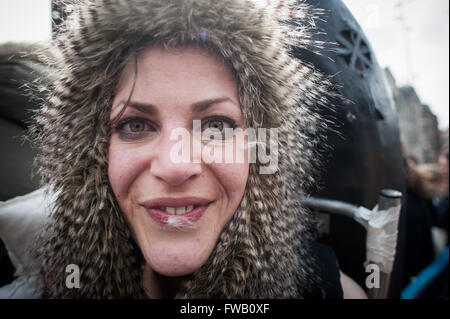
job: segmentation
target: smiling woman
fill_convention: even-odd
[[[316,154],[324,123],[316,113],[314,108],[326,105],[331,83],[310,65],[291,56],[291,45],[309,49],[322,44],[311,40],[316,10],[298,1],[271,1],[261,7],[261,1],[226,0],[218,2],[195,0],[99,1],[79,2],[71,8],[68,20],[57,33],[52,47],[55,58],[49,61],[56,71],[56,81],[43,89],[49,94],[35,121],[34,138],[41,151],[37,161],[42,179],[57,195],[51,218],[35,249],[42,262],[46,296],[72,298],[138,297],[149,298],[283,298],[342,297],[337,264],[332,254],[319,253],[313,244],[313,215],[299,204],[298,197],[305,195],[308,187],[314,185],[313,171],[318,165]],[[274,147],[277,159],[271,170],[261,172],[262,162],[250,160],[249,151],[255,148]],[[67,288],[64,270],[68,264],[76,264],[81,272],[79,289]],[[248,132],[264,132],[269,128],[276,138],[253,140]]]
[[[172,131],[181,128],[192,130],[194,120],[200,120],[203,127],[224,130],[225,126],[242,127],[244,123],[238,97],[237,84],[231,71],[216,57],[199,48],[189,47],[172,49],[150,46],[141,51],[137,60],[137,73],[135,77],[133,65],[129,64],[125,67],[113,102],[111,114],[112,119],[120,112],[122,101],[126,100],[132,91],[129,107],[124,110],[112,131],[109,150],[109,180],[120,207],[142,252],[149,269],[166,276],[178,276],[190,274],[201,267],[212,253],[220,233],[235,212],[243,196],[248,175],[249,162],[226,164],[188,161],[184,163],[176,163],[171,157],[171,150],[176,142],[171,139]],[[149,273],[146,285],[154,286],[152,272]],[[233,144],[223,144],[233,152]]]

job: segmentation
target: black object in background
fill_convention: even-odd
[[[337,107],[334,111],[322,109],[322,115],[334,123],[328,134],[328,142],[332,149],[327,152],[326,162],[323,168],[322,190],[313,196],[342,201],[372,209],[377,203],[379,191],[383,189],[394,189],[403,193],[405,189],[399,127],[398,120],[390,90],[386,82],[384,72],[377,62],[375,54],[361,27],[341,0],[306,0],[311,5],[325,10],[323,20],[317,21],[317,25],[324,33],[314,37],[337,45],[331,45],[325,50],[321,50],[321,55],[297,48],[293,49],[295,55],[301,60],[310,62],[324,73],[333,76],[334,82],[342,86],[338,92],[349,101],[342,100],[334,101]],[[366,233],[364,228],[352,220],[339,216],[330,216],[330,232],[323,240],[336,251],[342,271],[355,280],[364,288],[367,274],[364,269]],[[389,297],[400,298],[402,274],[404,214],[402,209],[399,224],[399,234],[396,258],[390,284]]]

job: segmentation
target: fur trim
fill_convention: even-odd
[[[331,82],[311,66],[290,56],[290,47],[294,45],[303,48],[321,47],[323,43],[311,39],[316,14],[321,13],[301,1],[287,0],[272,1],[230,0],[215,1],[205,0],[93,0],[76,2],[66,23],[59,30],[51,50],[53,58],[47,61],[57,72],[57,80],[44,89],[50,93],[35,120],[33,136],[41,151],[37,162],[43,182],[59,193],[51,221],[42,237],[43,243],[38,251],[42,257],[50,297],[110,298],[115,297],[144,297],[141,282],[141,254],[135,245],[109,184],[107,173],[107,154],[110,131],[109,124],[110,107],[118,77],[128,54],[145,43],[150,42],[170,47],[196,44],[208,47],[229,63],[238,79],[240,101],[247,126],[254,128],[279,128],[279,170],[273,175],[259,175],[259,164],[251,164],[246,191],[239,208],[220,236],[218,244],[206,264],[184,281],[177,297],[184,298],[295,298],[307,295],[314,282],[314,262],[307,252],[312,219],[309,212],[300,206],[298,199],[313,182],[315,150],[320,140],[322,122],[313,109],[326,104]],[[66,289],[64,268],[70,264],[79,264],[81,273],[81,289]]]
[[[21,59],[19,60],[25,59],[30,60],[35,62],[39,62],[41,60],[37,56],[33,54],[39,47],[39,45],[35,44],[16,42],[7,42],[0,45],[0,60],[16,60]]]

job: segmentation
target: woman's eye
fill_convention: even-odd
[[[130,119],[126,119],[122,121],[117,125],[116,130],[121,138],[126,139],[133,139],[142,137],[146,134],[154,130],[152,125],[147,121],[143,119],[138,119],[132,118]]]
[[[208,128],[217,130],[221,132],[224,128],[225,125],[223,120],[210,120],[209,123]]]
[[[134,121],[129,123],[129,128],[131,132],[135,133],[144,131],[146,127],[145,128],[145,123],[144,123],[141,121]]]
[[[232,131],[236,126],[235,122],[230,119],[224,118],[213,118],[209,119],[202,120],[202,131],[204,136],[203,140],[207,140],[212,138],[217,139],[223,139],[230,138],[234,135]],[[229,136],[227,136],[226,132],[230,132],[232,134]]]

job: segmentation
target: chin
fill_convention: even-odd
[[[146,261],[151,267],[154,271],[161,275],[172,277],[183,276],[188,275],[200,269],[207,260],[209,255],[206,251],[200,254],[192,254],[186,253],[193,250],[178,250],[170,252],[166,250],[162,253],[153,255],[151,254],[145,257]]]

